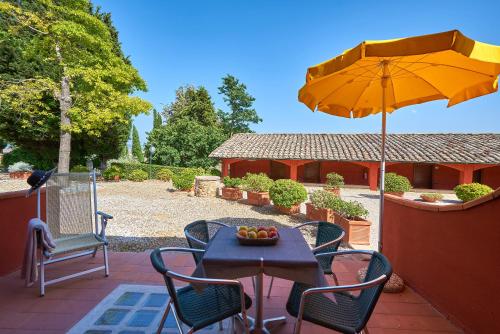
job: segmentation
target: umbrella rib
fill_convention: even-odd
[[[426,83],[430,86],[439,94],[444,95],[437,87],[432,84],[427,80],[426,79],[411,72],[397,65],[394,65],[399,68],[403,71],[407,72],[413,77],[420,79]],[[394,83],[393,86],[394,87]],[[394,88],[392,89],[394,90]],[[392,83],[392,80],[391,81]]]
[[[441,66],[448,67],[460,70],[471,72],[478,74],[484,75],[490,77],[490,78],[495,76],[482,72],[457,66],[439,63],[421,62],[402,62],[400,63],[413,64],[426,64],[432,66]]]

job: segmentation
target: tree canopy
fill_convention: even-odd
[[[149,111],[151,104],[130,94],[137,90],[146,91],[146,85],[128,58],[123,55],[116,30],[112,24],[110,15],[92,7],[89,0],[10,0],[0,2],[0,136],[24,149],[53,152],[56,145],[73,141],[73,145],[79,156],[94,153],[106,158],[117,157],[122,145],[116,145],[117,141],[126,141],[132,116]],[[66,154],[69,161],[70,146],[60,150],[59,155]]]
[[[236,133],[241,133],[252,132],[249,126],[252,123],[256,124],[262,121],[253,107],[253,103],[256,99],[248,93],[246,86],[233,76],[228,74],[222,80],[222,85],[218,88],[219,94],[223,95],[223,99],[228,105],[230,109],[230,112],[226,112],[219,110],[219,116],[223,126],[225,133],[229,136]]]

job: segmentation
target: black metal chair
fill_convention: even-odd
[[[170,298],[165,311],[158,328],[157,333],[161,333],[165,322],[171,309],[178,328],[179,332],[183,334],[182,323],[190,327],[188,334],[194,333],[196,331],[231,317],[232,327],[234,331],[234,316],[241,316],[244,327],[245,333],[249,334],[248,320],[246,314],[246,310],[251,307],[252,301],[244,292],[243,284],[236,280],[215,279],[197,278],[180,274],[172,271],[166,266],[161,255],[166,252],[187,252],[202,255],[204,250],[191,249],[187,248],[166,248],[155,249],[150,256],[153,267],[161,274],[163,275]],[[174,283],[174,279],[183,282],[190,283],[188,285],[177,289]]]
[[[344,333],[367,333],[366,325],[374,309],[385,284],[392,274],[392,268],[385,256],[378,252],[349,250],[315,255],[319,257],[332,255],[336,257],[351,254],[370,254],[371,258],[365,279],[362,283],[358,284],[315,288],[306,284],[294,283],[286,305],[288,313],[297,318],[294,334],[299,334],[303,320]],[[360,291],[358,296],[348,293],[353,291]],[[325,295],[334,296],[334,301]]]
[[[311,221],[299,225],[293,228],[300,229],[310,227],[315,227],[316,231],[316,237],[315,246],[312,250],[313,254],[317,254],[329,252],[336,252],[338,249],[342,240],[345,235],[345,231],[338,225],[332,223],[320,221]],[[317,259],[326,275],[331,275],[337,285],[339,284],[336,276],[332,269],[333,256],[324,256]],[[274,278],[272,276],[267,296],[269,299],[271,292]]]
[[[221,227],[229,227],[229,225],[214,221],[203,220],[199,220],[191,223],[185,226],[184,233],[190,248],[194,249],[198,249],[205,250],[209,241]],[[203,253],[192,253],[196,264],[200,262],[203,256]]]

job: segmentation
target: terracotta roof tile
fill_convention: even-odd
[[[234,135],[209,155],[215,158],[231,158],[291,160],[322,160],[345,161],[380,161],[380,134],[263,134],[247,133]],[[455,163],[469,163],[500,164],[500,134],[389,134],[387,138],[387,161],[398,162]]]

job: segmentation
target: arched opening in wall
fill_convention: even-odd
[[[270,176],[273,180],[282,179],[286,179],[290,178],[290,167],[287,165],[278,161],[271,161],[270,164]]]
[[[344,183],[347,185],[359,185],[368,186],[368,168],[364,166],[355,163],[349,162],[344,162],[322,161],[320,165],[320,182],[325,184],[326,180],[326,175],[331,172],[334,172],[343,176],[344,178]]]
[[[320,183],[320,162],[315,161],[317,162],[310,162],[300,166],[299,165],[297,171],[298,181],[306,183]]]
[[[487,167],[483,168],[475,171],[474,172],[473,178],[474,182],[478,182],[489,186],[494,189],[499,188],[500,186],[500,165],[493,165],[495,166]]]
[[[443,165],[435,164],[432,171],[432,189],[437,189],[450,190],[460,183],[460,171],[456,169],[449,167]]]
[[[270,175],[270,160],[243,160],[230,164],[229,169],[229,173],[230,177],[239,177],[239,178],[243,177],[248,173],[264,173]]]

